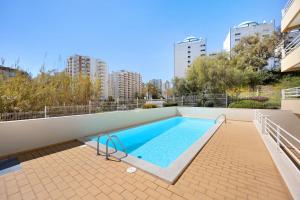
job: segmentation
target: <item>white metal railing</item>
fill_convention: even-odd
[[[283,54],[282,56],[284,57],[288,55],[290,53],[296,48],[299,46],[300,46],[300,34],[298,34],[286,47],[285,46],[283,50]]]
[[[288,0],[283,9],[282,10],[282,17],[286,15],[284,14],[286,14],[288,10],[291,6],[294,1],[295,0]]]
[[[296,98],[300,98],[300,87],[292,87],[294,88],[283,89],[281,93],[282,93],[282,99],[287,99]]]
[[[276,143],[278,151],[284,150],[288,157],[290,158],[300,166],[300,149],[299,151],[300,144],[300,140],[281,127],[270,119],[268,115],[264,115],[258,111],[256,109],[255,114],[255,122],[258,126],[257,127],[261,130],[259,131],[263,134],[269,135]]]
[[[218,120],[222,117],[223,117],[225,123],[227,123],[227,119],[225,114],[223,113],[219,115],[218,115],[215,120],[215,124],[216,124]]]

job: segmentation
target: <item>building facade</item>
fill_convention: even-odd
[[[125,71],[126,70],[123,70],[119,71],[114,71],[110,73],[109,78],[109,96],[111,96],[115,99],[117,99],[121,101],[133,100],[134,99],[138,96],[142,94],[143,90],[143,85],[142,78],[140,74],[140,73]]]
[[[206,39],[193,37],[189,37],[180,42],[176,43],[174,46],[174,77],[183,78],[187,75],[186,74],[188,68],[197,57],[206,55],[207,48],[206,47]]]
[[[231,51],[235,46],[241,39],[243,37],[249,36],[253,35],[258,34],[262,37],[266,37],[272,35],[275,30],[275,24],[273,19],[270,23],[264,22],[259,24],[259,23],[252,21],[246,21],[241,23],[237,26],[232,27],[229,31],[225,40],[223,44],[223,49],[226,51]]]
[[[163,86],[162,81],[161,79],[153,79],[148,82],[152,84],[158,89],[159,94],[160,93],[162,92],[162,84]]]
[[[4,77],[5,78],[11,78],[16,76],[16,74],[18,71],[24,74],[26,74],[26,73],[17,69],[12,68],[8,67],[7,67],[0,65],[0,75]]]
[[[162,96],[167,99],[169,97],[168,92],[170,88],[171,90],[171,85],[170,81],[166,80],[162,85]]]
[[[281,71],[284,72],[300,71],[300,34],[299,30],[300,24],[300,0],[294,0],[292,1],[288,1],[286,5],[282,11],[281,31],[284,35],[283,47],[281,48],[282,52],[281,67]],[[294,113],[300,115],[300,84],[298,87],[288,88],[282,90],[282,94],[281,107],[282,110],[290,110]]]
[[[92,82],[93,81],[100,80],[101,85],[100,92],[100,98],[103,99],[107,99],[108,97],[108,68],[107,64],[103,61],[99,59],[95,59],[91,57],[87,56],[78,55],[74,55],[67,58],[67,62],[66,73],[70,75],[71,77],[75,77],[81,75],[85,76],[89,76]]]

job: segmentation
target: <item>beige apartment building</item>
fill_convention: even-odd
[[[123,70],[119,70],[121,71],[114,71],[110,73],[109,78],[109,96],[111,96],[115,99],[117,99],[121,101],[131,100],[136,98],[138,96],[136,95],[141,95],[143,91],[143,85],[142,78],[140,74],[140,73],[135,72],[131,72]]]
[[[106,63],[100,59],[95,59],[89,56],[75,55],[67,57],[67,62],[66,71],[71,77],[75,77],[80,74],[85,76],[89,76],[92,81],[99,79],[101,83],[101,87],[100,98],[103,99],[107,99],[108,97],[108,68]]]
[[[294,33],[293,40],[286,42],[282,50],[281,71],[283,72],[296,71],[300,71],[300,37],[299,30],[297,36],[294,31],[300,28],[300,0],[288,0],[283,10],[282,9],[281,31],[286,35]],[[297,87],[284,89],[282,91],[282,97],[281,106],[282,110],[292,110],[296,114],[300,115],[300,86]]]

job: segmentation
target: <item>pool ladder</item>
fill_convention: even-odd
[[[216,124],[219,118],[223,116],[224,117],[224,121],[226,124],[227,118],[226,120],[226,115],[224,113],[219,115],[218,116],[215,120],[215,124]]]
[[[113,138],[117,140],[117,141],[121,147],[124,153],[125,153],[125,157],[127,156],[126,149],[125,147],[118,137],[119,136],[114,135],[110,135],[109,133],[105,134],[100,134],[97,139],[97,155],[103,155],[101,154],[100,153],[100,138],[103,136],[107,136],[107,139],[105,144],[106,148],[105,147],[105,152],[103,152],[105,156],[106,160],[108,160],[110,155],[116,153],[118,151],[115,143],[113,139]],[[113,152],[109,152],[108,149],[108,145],[110,140],[111,141],[114,147],[114,151]]]

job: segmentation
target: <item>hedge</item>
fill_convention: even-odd
[[[178,106],[178,103],[165,103],[164,102],[163,107],[167,107]]]
[[[241,101],[234,102],[229,105],[229,108],[244,108],[261,109],[276,109],[280,107],[278,104],[271,103],[269,102],[261,102],[254,100],[239,100]]]
[[[143,109],[146,109],[157,108],[157,105],[155,104],[144,104],[143,107]]]

